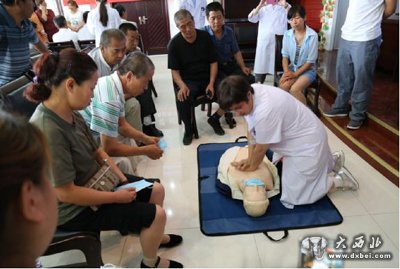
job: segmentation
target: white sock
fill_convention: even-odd
[[[151,116],[145,116],[143,119],[143,125],[149,126],[150,125],[154,124],[154,123],[151,118]]]

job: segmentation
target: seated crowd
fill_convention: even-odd
[[[126,20],[123,7],[117,11],[106,5],[106,0],[98,0],[97,8],[87,13],[81,13],[75,1],[68,0],[69,16],[56,16],[46,6],[45,0],[36,0],[37,9],[33,15],[33,3],[29,0],[3,0],[0,6],[0,18],[11,27],[0,29],[0,38],[7,32],[14,45],[17,30],[22,29],[18,34],[21,40],[6,55],[4,42],[0,39],[0,57],[6,59],[0,65],[0,86],[18,77],[29,69],[29,43],[33,44],[42,54],[33,67],[36,77],[24,94],[29,100],[39,103],[29,123],[0,110],[1,143],[0,160],[2,209],[0,265],[9,267],[20,266],[34,267],[35,259],[44,252],[56,228],[68,231],[96,231],[117,230],[123,235],[130,233],[138,234],[143,253],[142,268],[157,267],[184,267],[179,262],[158,257],[158,248],[178,246],[183,240],[180,235],[164,234],[167,218],[163,205],[165,192],[161,179],[143,178],[136,174],[140,160],[145,156],[154,160],[162,157],[163,152],[158,143],[164,134],[155,127],[156,108],[150,90],[155,69],[153,61],[139,49],[140,35],[135,24]],[[281,201],[287,207],[314,202],[336,188],[358,189],[357,183],[348,171],[343,170],[344,156],[340,153],[331,154],[323,124],[303,105],[305,101],[302,91],[315,80],[318,39],[315,32],[305,24],[305,9],[297,4],[288,10],[287,17],[292,29],[285,32],[282,51],[284,72],[277,88],[256,84],[251,69],[246,66],[233,30],[224,24],[224,11],[220,3],[212,2],[206,6],[206,15],[209,25],[197,30],[192,14],[187,9],[180,9],[173,17],[179,32],[168,43],[168,67],[171,71],[179,116],[184,124],[183,145],[190,145],[194,135],[191,107],[198,96],[205,96],[221,105],[206,121],[217,135],[225,135],[219,119],[223,116],[231,129],[237,126],[232,111],[245,118],[249,125],[249,146],[253,149],[249,158],[235,165],[238,170],[251,171],[257,168],[268,148],[286,157],[282,176],[284,189]],[[122,184],[144,180],[152,185],[138,192],[133,187],[112,191],[101,191],[88,187],[88,183],[99,171],[105,161]],[[45,47],[44,42],[78,41],[83,38],[96,40],[96,47],[88,53],[71,48],[53,54]],[[307,158],[299,154],[311,146]],[[300,137],[295,135],[306,129],[310,132]],[[36,33],[28,18],[35,21]],[[307,165],[307,172],[296,169]],[[25,253],[24,258],[17,256],[21,251]],[[29,244],[14,244],[18,240]],[[26,168],[18,169],[22,163]]]

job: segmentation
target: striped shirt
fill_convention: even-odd
[[[111,75],[102,77],[98,80],[90,106],[85,109],[80,111],[90,129],[95,132],[96,135],[101,134],[113,137],[118,137],[118,122],[120,117],[125,117],[125,100],[122,85],[117,72],[115,72]]]
[[[5,84],[19,77],[30,68],[30,56],[29,43],[36,44],[40,41],[38,38],[32,24],[28,19],[24,19],[21,23],[21,27],[17,26],[13,18],[8,13],[2,4],[0,4],[0,78],[0,86]]]

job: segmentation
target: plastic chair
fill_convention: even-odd
[[[76,50],[76,47],[73,41],[71,39],[70,41],[60,42],[52,42],[48,43],[48,49],[52,51],[53,52],[59,52],[63,49],[68,48],[75,48]]]
[[[87,53],[92,50],[92,49],[96,47],[95,42],[95,40],[78,40],[78,45],[80,49],[80,51],[82,51]]]

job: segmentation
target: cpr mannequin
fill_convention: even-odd
[[[221,157],[218,169],[218,178],[222,183],[227,185],[231,188],[232,198],[243,200],[244,208],[247,214],[253,217],[257,217],[265,214],[269,204],[269,198],[279,193],[279,178],[276,167],[265,157],[263,161],[260,165],[257,170],[249,172],[239,171],[230,163],[239,161],[248,158],[248,147],[232,147],[225,152]]]

